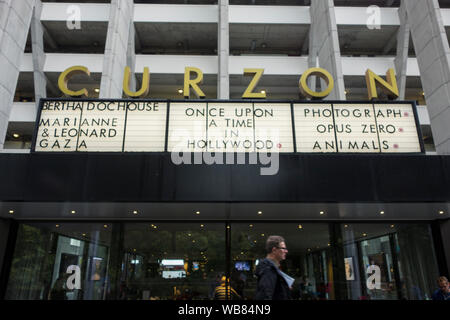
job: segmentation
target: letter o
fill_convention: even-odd
[[[334,81],[332,75],[326,70],[322,68],[310,68],[304,73],[302,75],[300,79],[299,84],[300,91],[305,97],[310,98],[325,98],[330,94],[334,87]],[[318,92],[311,90],[308,86],[307,81],[310,76],[317,76],[322,79],[327,83],[327,89],[323,91]]]

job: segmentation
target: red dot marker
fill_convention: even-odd
[[[408,117],[409,115],[408,111],[407,113],[406,111],[404,114],[405,117]]]
[[[400,127],[399,132],[404,132],[404,130],[405,129],[401,128]]]
[[[394,144],[393,148],[394,146],[394,149],[398,149],[399,147],[399,145],[398,144]]]
[[[282,146],[282,145],[280,142],[278,145],[277,143],[277,146],[280,150]]]

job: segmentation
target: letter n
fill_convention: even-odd
[[[365,77],[367,86],[369,99],[372,100],[378,98],[377,87],[381,87],[382,90],[387,94],[389,98],[394,99],[399,97],[399,90],[397,84],[394,68],[389,68],[386,75],[387,81],[382,78],[369,69],[367,69]]]

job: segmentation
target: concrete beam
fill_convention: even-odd
[[[23,56],[27,38],[30,27],[35,0],[24,0],[20,1],[4,0],[0,2],[0,68],[1,72],[0,79],[0,149],[3,149],[4,142],[8,126],[8,123],[20,70],[21,60]]]
[[[396,57],[394,61],[397,78],[397,82],[399,90],[399,100],[404,100],[406,91],[407,66],[409,49],[410,30],[410,26],[408,22],[406,9],[403,1],[399,10],[399,16],[401,23],[400,27],[397,33],[397,50]]]
[[[40,99],[47,97],[46,91],[47,79],[44,72],[45,59],[44,44],[44,31],[39,17],[41,16],[42,6],[41,0],[36,0],[32,18],[31,23],[32,52],[33,59],[34,75],[34,84],[36,107],[36,111],[38,108]]]
[[[110,7],[110,20],[108,26],[107,39],[106,41],[101,83],[100,88],[100,98],[122,98],[122,91],[123,75],[124,69],[127,64],[128,41],[130,33],[130,29],[132,24],[134,6],[132,0],[112,0]]]
[[[312,47],[310,42],[310,56],[309,54],[310,68],[314,63],[314,59],[318,56],[318,66],[329,71],[334,78],[334,89],[327,98],[333,100],[345,100],[345,89],[338,35],[336,21],[335,9],[333,0],[317,0],[311,3],[310,11],[311,17],[311,29],[310,36],[313,40]]]
[[[218,56],[174,55],[136,55],[136,72],[140,74],[145,66],[151,67],[151,73],[174,74],[183,74],[185,66],[194,66],[199,68],[206,74],[217,74],[218,66]],[[300,75],[308,69],[308,57],[262,56],[229,56],[229,74],[243,74],[243,68],[265,68],[265,74],[280,75]],[[44,68],[44,72],[52,72],[59,73],[72,66],[77,65],[83,65],[89,68],[92,73],[102,73],[103,54],[70,54],[46,53],[46,60]],[[388,68],[394,68],[394,57],[342,57],[342,62],[343,74],[346,76],[364,76],[368,67],[379,75],[385,75]],[[416,58],[408,58],[407,63],[407,76],[412,77],[416,77],[420,76],[418,64]],[[32,55],[26,53],[21,61],[20,72],[33,72]]]
[[[442,21],[441,11],[437,0],[422,1],[420,0],[403,0],[407,13],[421,76],[429,113],[431,120],[431,125],[436,148],[438,154],[450,154],[450,132],[447,127],[450,122],[450,50],[446,32]]]
[[[218,16],[219,14],[218,33],[218,82],[217,99],[230,99],[229,71],[229,64],[228,66],[229,58],[229,4],[228,0],[219,0],[219,9]]]

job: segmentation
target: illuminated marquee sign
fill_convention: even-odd
[[[374,103],[330,102],[244,101],[222,101],[118,100],[57,100],[43,99],[41,104],[33,146],[34,152],[265,152],[288,153],[419,153],[424,151],[414,103],[405,102]]]

